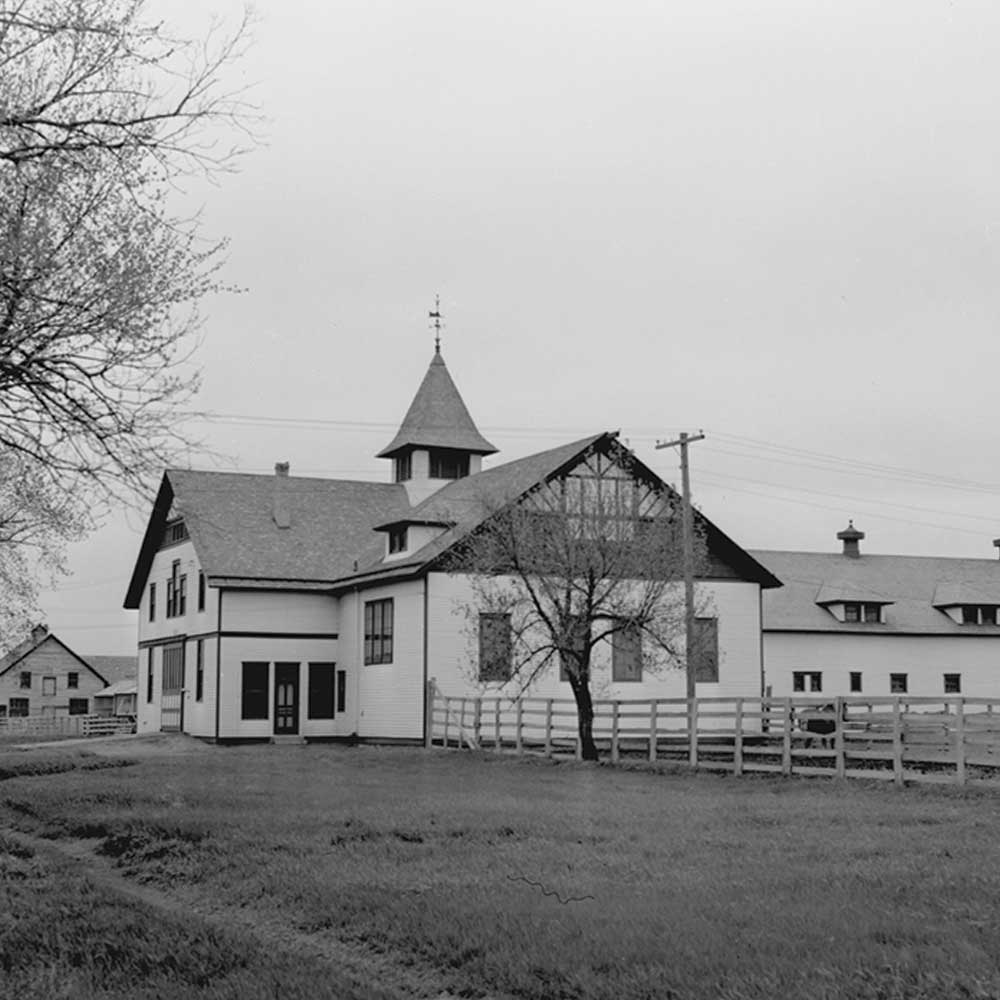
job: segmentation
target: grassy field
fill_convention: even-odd
[[[290,998],[493,996],[532,998],[891,998],[1000,997],[1000,795],[981,791],[680,774],[409,749],[173,746],[166,752],[147,749],[133,761],[95,758],[75,749],[0,752],[0,895],[0,978],[18,998]]]

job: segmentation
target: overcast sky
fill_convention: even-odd
[[[391,439],[429,363],[434,343],[426,315],[439,293],[446,322],[442,352],[479,428],[501,449],[493,464],[613,428],[667,481],[679,481],[676,451],[654,449],[655,441],[704,428],[706,439],[690,448],[694,497],[705,514],[744,547],[833,551],[849,517],[868,534],[861,551],[994,558],[1000,520],[996,438],[1000,256],[999,5],[965,0],[614,1],[263,0],[250,54],[228,75],[233,86],[254,83],[253,98],[267,118],[267,142],[216,187],[193,185],[186,197],[203,208],[205,234],[231,239],[226,278],[246,291],[205,302],[200,407],[217,417],[191,427],[236,470],[265,472],[287,459],[294,474],[387,480],[390,464],[372,457]],[[51,628],[82,653],[127,653],[135,648],[136,619],[120,608],[144,523],[122,513],[71,553],[72,576],[43,603]],[[160,0],[165,17],[191,35],[205,33],[204,0]],[[221,18],[235,20],[238,4],[212,0]]]

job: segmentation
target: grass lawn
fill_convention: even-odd
[[[490,995],[529,998],[930,998],[1000,996],[1000,795],[927,786],[902,790],[859,782],[674,774],[443,751],[309,746],[217,748],[192,745],[182,753],[140,755],[131,766],[99,767],[83,750],[0,751],[0,826],[12,832],[0,841],[0,976],[18,998],[218,998]],[[74,847],[81,860],[59,859],[16,831]],[[123,896],[101,873],[125,877],[138,894]]]

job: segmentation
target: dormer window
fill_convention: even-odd
[[[188,539],[189,535],[185,523],[182,519],[177,519],[167,523],[165,527],[161,547],[165,547],[177,544]]]
[[[844,602],[844,621],[848,623],[881,623],[881,604],[866,602]]]
[[[452,449],[432,448],[429,452],[429,476],[433,479],[456,479],[463,478],[469,475],[469,457],[468,453]]]
[[[993,605],[963,605],[961,608],[962,624],[981,625],[997,625],[997,607]]]
[[[398,483],[407,481],[412,478],[412,452],[408,452],[394,457],[394,481]]]
[[[406,527],[400,527],[389,530],[388,537],[388,548],[389,554],[401,553],[407,550],[407,537],[408,533]]]

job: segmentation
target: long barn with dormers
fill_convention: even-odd
[[[477,661],[478,645],[469,631],[470,580],[444,569],[445,556],[500,504],[509,503],[542,484],[564,478],[593,461],[616,463],[663,489],[669,489],[609,433],[601,433],[515,461],[484,468],[483,461],[497,451],[478,431],[438,349],[394,439],[378,455],[392,462],[392,482],[379,483],[296,477],[281,463],[273,476],[170,470],[164,474],[126,596],[125,607],[139,610],[138,731],[174,730],[216,740],[292,737],[421,740],[425,730],[425,685],[431,677],[445,694],[506,691]],[[762,589],[781,585],[775,576],[700,514],[711,567],[698,585],[704,600],[700,695],[760,695],[763,684],[760,610]],[[595,650],[593,689],[603,697],[684,696],[685,682],[681,669],[644,672],[640,649],[629,664],[613,658],[610,644]],[[531,693],[571,698],[569,686],[555,668],[536,681]]]

